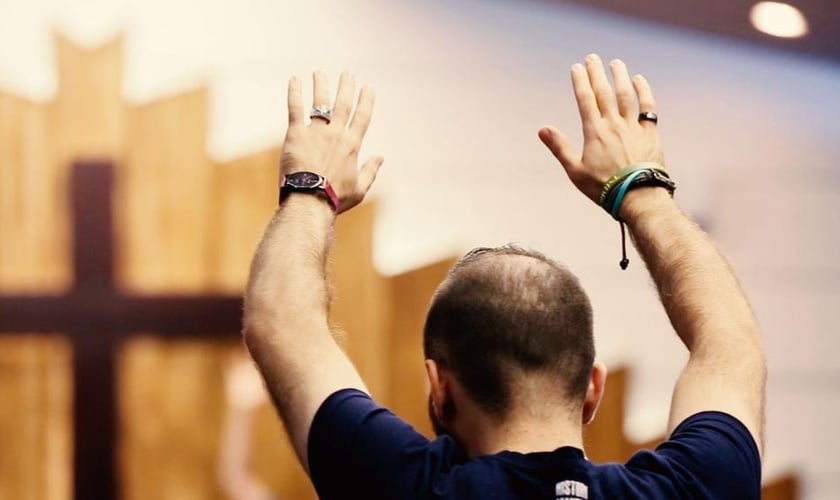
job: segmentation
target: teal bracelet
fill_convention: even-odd
[[[629,174],[638,169],[645,168],[643,164],[634,164],[620,170],[608,179],[603,186],[599,197],[598,204],[603,207],[609,193],[617,183],[621,182]]]
[[[615,220],[620,220],[619,213],[621,205],[630,185],[635,178],[647,171],[643,169],[641,169],[631,173],[623,180],[621,185],[618,188],[618,192],[611,208],[610,213]]]

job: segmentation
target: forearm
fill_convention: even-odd
[[[762,355],[758,327],[750,306],[731,268],[704,232],[679,209],[664,189],[644,188],[629,193],[622,208],[622,216],[629,226],[636,247],[647,265],[669,318],[677,333],[693,355],[708,353],[717,357],[726,356]]]
[[[315,196],[299,194],[289,196],[270,222],[253,260],[244,303],[244,328],[246,340],[249,344],[268,341],[282,345],[306,340],[299,337],[310,332],[317,333],[320,329],[311,329],[312,325],[326,325],[330,299],[326,276],[326,261],[332,237],[334,216],[327,204]]]

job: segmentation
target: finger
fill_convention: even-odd
[[[375,180],[378,172],[384,161],[384,158],[378,156],[369,159],[361,168],[358,175],[358,185],[362,193],[367,193]]]
[[[350,72],[345,71],[341,75],[338,88],[332,119],[335,123],[343,128],[349,119],[352,110],[353,100],[355,93],[355,79]]]
[[[601,117],[591,85],[588,74],[582,64],[576,64],[572,66],[572,82],[584,132],[584,136],[588,137],[598,121]]]
[[[361,141],[367,130],[371,120],[375,98],[374,91],[370,86],[365,85],[360,92],[355,112],[351,121],[349,128],[350,132],[354,134],[359,141]]]
[[[654,113],[655,111],[655,102],[652,91],[646,79],[641,75],[636,75],[632,81],[637,97],[639,105],[639,113],[649,112]],[[644,128],[653,130],[656,128],[656,124],[650,121],[644,120],[639,123]]]
[[[300,80],[296,77],[293,76],[289,82],[287,102],[288,100],[288,118],[290,127],[303,124],[304,118],[301,87]]]
[[[586,59],[586,67],[594,94],[600,111],[602,116],[614,116],[617,112],[617,106],[614,92],[608,80],[601,60],[599,56],[595,54],[590,54]]]
[[[635,121],[638,115],[636,101],[636,95],[625,64],[623,61],[616,59],[611,62],[610,66],[615,88],[615,92],[618,110],[622,117]]]
[[[328,86],[326,77],[323,72],[319,71],[313,72],[313,108],[323,107],[330,108],[330,102]],[[316,118],[311,121],[312,124],[320,123],[321,124],[327,124],[328,120],[321,118]]]
[[[574,147],[565,135],[554,127],[546,126],[539,130],[539,137],[552,153],[560,162],[567,172],[581,167],[581,157]]]

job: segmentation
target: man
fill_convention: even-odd
[[[305,125],[299,81],[292,79],[289,89],[289,128],[283,148],[281,203],[254,258],[245,304],[244,336],[280,412],[297,453],[322,498],[483,498],[571,499],[618,498],[759,498],[764,402],[765,363],[757,323],[731,269],[702,231],[679,210],[670,196],[674,186],[663,167],[652,92],[642,76],[630,77],[622,61],[611,62],[614,90],[599,57],[592,54],[570,71],[584,131],[583,155],[577,155],[565,136],[551,126],[539,130],[539,137],[562,164],[575,187],[626,225],[654,280],[673,327],[691,354],[675,387],[669,421],[670,439],[654,451],[639,452],[625,464],[595,465],[584,458],[581,427],[593,418],[605,385],[606,371],[594,358],[589,301],[573,274],[544,256],[519,248],[480,249],[465,256],[451,271],[432,300],[424,334],[432,419],[443,436],[430,442],[368,397],[363,381],[334,340],[327,325],[329,295],[324,273],[335,216],[361,202],[383,160],[375,157],[357,169],[357,154],[374,106],[372,90],[363,88],[351,120],[354,80],[342,74],[332,115],[328,112],[329,98],[321,73],[315,73],[312,123]]]

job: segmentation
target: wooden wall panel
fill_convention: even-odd
[[[150,336],[131,340],[126,344],[119,359],[120,371],[119,381],[120,387],[121,429],[120,448],[123,500],[143,500],[151,498],[164,500],[221,499],[215,473],[224,397],[223,390],[223,368],[232,344],[192,341],[167,341]]]
[[[766,484],[762,490],[762,500],[793,500],[801,498],[801,488],[800,481],[797,475],[793,474],[789,474],[773,480]]]
[[[76,160],[89,159],[121,160],[124,132],[124,106],[121,95],[122,81],[122,40],[118,37],[99,47],[88,49],[81,48],[62,36],[56,35],[54,40],[57,63],[58,91],[55,100],[47,105],[47,115],[50,143],[46,150],[50,170],[44,178],[56,183],[55,188],[46,199],[50,213],[66,217],[68,204],[67,187],[69,168]],[[69,276],[70,240],[69,225],[60,226],[39,228],[47,233],[54,231],[51,237],[56,253],[52,258],[66,274],[67,283],[73,278]]]
[[[118,172],[115,202],[119,256],[118,281],[122,287],[135,293],[204,294],[214,289],[211,268],[212,247],[220,236],[210,231],[214,204],[215,170],[206,156],[206,89],[199,89],[129,109],[127,113],[125,158]],[[191,340],[156,340],[153,331],[125,343],[119,357],[121,432],[120,449],[123,499],[163,498],[220,498],[215,471],[222,408],[225,403],[222,385],[223,366],[231,345],[236,343],[236,332],[231,332],[230,342]]]
[[[70,401],[72,388],[67,376],[71,362],[69,345],[60,337],[50,336],[22,335],[10,337],[0,337],[0,499],[31,500],[69,500],[71,496],[71,460]]]
[[[334,330],[338,331],[347,351],[374,397],[383,398],[388,394],[390,378],[388,373],[387,326],[390,321],[391,304],[388,298],[385,279],[377,273],[373,265],[373,232],[375,203],[365,203],[338,217],[336,225],[335,243],[331,256],[331,282],[334,289],[331,318]]]
[[[617,369],[611,369],[607,379],[606,389],[596,417],[592,423],[584,428],[584,439],[586,454],[593,460],[597,462],[623,462],[638,448],[626,438],[623,427],[625,414],[625,406],[628,371],[622,367]]]
[[[427,412],[428,385],[424,364],[422,336],[426,313],[432,296],[455,260],[446,260],[392,277],[392,305],[394,313],[390,331],[389,366],[392,383],[387,402],[393,411],[405,419],[418,430],[429,436],[433,435]]]
[[[208,227],[211,234],[211,262],[208,271],[212,289],[220,293],[242,293],[247,281],[251,259],[264,229],[277,208],[277,194],[279,147],[227,162],[215,164],[212,213]]]
[[[66,198],[67,186],[57,177],[57,169],[51,154],[52,141],[49,132],[48,114],[45,107],[0,91],[0,293],[58,293],[70,285],[70,274],[68,253],[65,247],[68,224],[65,207],[62,203]]]
[[[213,202],[213,170],[205,152],[206,122],[206,89],[200,89],[130,109],[128,114],[125,158],[117,179],[116,207],[120,262],[118,269],[120,285],[136,292],[147,293],[195,293],[210,287],[209,266],[211,247],[215,240],[208,230]]]
[[[67,188],[55,176],[48,112],[45,106],[0,91],[0,295],[60,293],[69,286],[69,260],[61,236],[67,234],[67,216],[60,203]],[[27,500],[64,500],[70,498],[72,449],[70,423],[70,403],[72,387],[68,374],[71,362],[69,344],[59,335],[14,334],[0,337],[0,498]]]
[[[112,160],[121,158],[124,141],[125,109],[122,97],[122,64],[123,44],[121,38],[116,38],[101,46],[90,49],[81,48],[64,37],[56,35],[55,42],[58,69],[58,95],[51,107],[51,118],[52,132],[55,137],[55,160],[65,172],[71,164],[80,159],[101,159]]]

